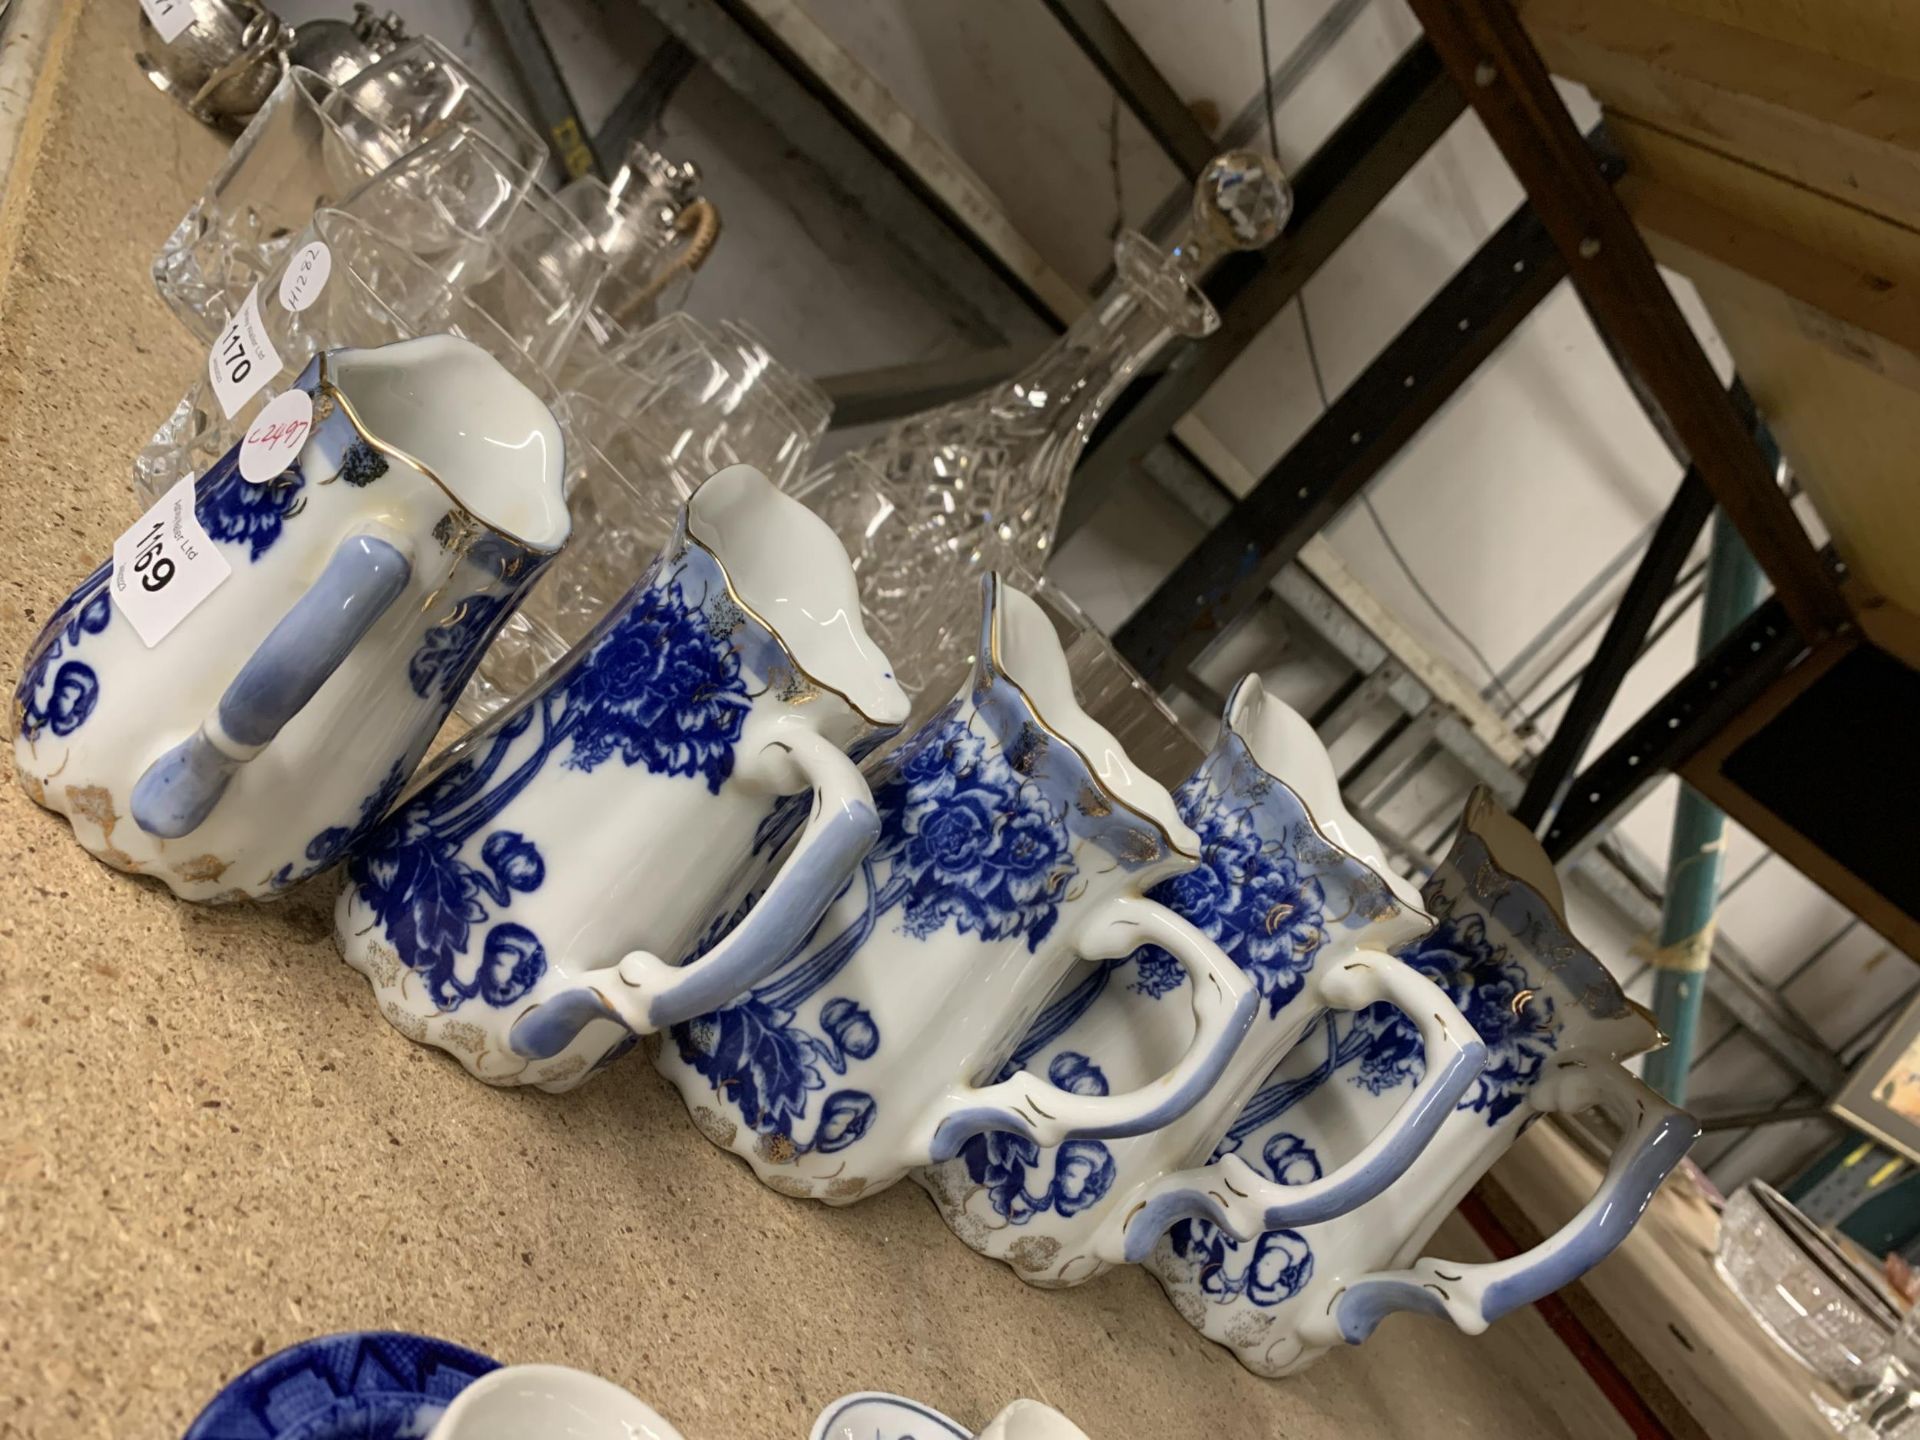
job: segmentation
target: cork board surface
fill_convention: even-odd
[[[389,1029],[332,948],[330,880],[272,907],[196,908],[97,863],[10,782],[0,800],[0,1437],[170,1437],[222,1383],[262,1355],[317,1333],[384,1326],[444,1335],[510,1362],[568,1362],[632,1387],[697,1440],[795,1440],[833,1397],[858,1388],[896,1389],[975,1425],[1022,1393],[1062,1407],[1096,1439],[1416,1436],[1532,1440],[1626,1434],[1597,1389],[1530,1310],[1472,1341],[1428,1320],[1393,1316],[1370,1343],[1287,1383],[1258,1380],[1189,1329],[1143,1272],[1117,1272],[1074,1292],[1040,1293],[959,1245],[910,1183],[841,1212],[777,1196],[697,1135],[676,1099],[638,1055],[569,1097],[489,1090]],[[136,8],[125,0],[70,0],[41,87],[50,110],[3,203],[0,314],[0,641],[9,687],[40,620],[137,514],[127,465],[205,359],[150,291],[151,256],[216,164],[222,144],[150,87],[131,62]],[[1475,1256],[1471,1235],[1450,1221],[1456,1254]]]

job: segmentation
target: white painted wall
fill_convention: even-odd
[[[1494,668],[1505,668],[1606,563],[1635,544],[1662,511],[1680,472],[1638,407],[1564,284],[1371,487],[1374,507],[1428,592]],[[1021,0],[804,0],[806,11],[983,180],[1053,269],[1084,287],[1104,269],[1116,222],[1139,223],[1176,183],[1176,173],[1038,3]],[[952,323],[863,216],[825,194],[810,168],[711,77],[697,73],[673,101],[656,143],[701,165],[729,228],[689,305],[698,314],[749,320],[789,362],[814,374],[902,362],[965,348]],[[1471,114],[1460,121],[1307,286],[1305,299],[1326,384],[1336,395],[1521,201],[1520,188]],[[1257,92],[1261,75],[1254,0],[1113,0],[1115,10],[1183,96],[1230,120]],[[1117,624],[1199,537],[1198,524],[1151,485],[1129,481],[1090,527],[1060,552],[1053,574],[1103,623]],[[1297,310],[1289,309],[1247,350],[1196,410],[1248,476],[1266,469],[1320,413]],[[1417,34],[1402,0],[1376,0],[1276,114],[1282,160],[1297,166]],[[1770,859],[1726,900],[1720,923],[1769,978],[1783,981],[1848,918],[1785,863]],[[1843,1045],[1908,989],[1920,970],[1860,926],[1788,986],[1787,997],[1831,1044]],[[603,119],[644,57],[648,31],[619,0],[545,0],[537,7],[590,127]],[[1333,692],[1346,666],[1297,625],[1251,625],[1205,672],[1221,689],[1250,667],[1308,712]],[[1365,513],[1354,508],[1327,531],[1339,556],[1424,642],[1479,686],[1486,668],[1419,597]],[[1743,1035],[1716,1047],[1695,1076],[1701,1110],[1748,1108],[1789,1095],[1794,1081]],[[491,25],[473,0],[389,0],[513,89]],[[1692,663],[1696,606],[1632,673],[1596,742],[1602,746]],[[1469,778],[1441,759],[1383,809],[1384,818],[1432,843],[1456,810]],[[1625,573],[1585,608],[1595,622],[1507,681],[1525,710],[1537,704],[1590,651]],[[1780,1178],[1830,1132],[1815,1124],[1763,1132],[1730,1155],[1723,1184],[1757,1169]],[[1576,927],[1624,978],[1644,943],[1576,887],[1568,898]],[[1663,865],[1678,782],[1666,781],[1624,822],[1626,836]],[[1274,60],[1288,55],[1331,0],[1269,0]],[[1727,875],[1738,876],[1765,852],[1737,825],[1728,834]],[[1724,375],[1731,365],[1683,281],[1674,288]],[[1353,760],[1385,721],[1378,715],[1334,747],[1341,762]],[[279,7],[293,19],[345,8],[334,0],[288,0]],[[1583,126],[1597,115],[1584,94],[1569,94]],[[1701,1045],[1720,1040],[1725,1021],[1709,1015]],[[1710,1161],[1735,1143],[1732,1136],[1702,1146]],[[1196,726],[1209,718],[1182,700]]]

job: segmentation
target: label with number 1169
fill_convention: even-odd
[[[231,567],[199,522],[194,509],[196,480],[190,475],[176,484],[115,543],[111,594],[114,605],[125,615],[148,649],[157,645],[231,573]]]

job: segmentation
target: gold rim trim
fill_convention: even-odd
[[[1476,836],[1486,848],[1489,858],[1506,878],[1539,898],[1571,940],[1589,950],[1575,935],[1561,904],[1557,904],[1549,894],[1519,873],[1512,859],[1511,850],[1517,836],[1511,833],[1490,833],[1482,827],[1482,820],[1491,816],[1503,817],[1515,825],[1521,824],[1496,801],[1490,789],[1483,784],[1476,784],[1469,795],[1460,822],[1460,829]],[[1556,866],[1536,840],[1535,844],[1550,873],[1558,879]]]
[[[712,545],[697,534],[694,528],[694,502],[698,496],[698,487],[684,505],[684,530],[688,543],[696,546],[712,560],[719,571],[731,600],[769,635],[798,675],[805,677],[811,684],[838,698],[865,723],[877,729],[899,729],[906,721],[885,721],[871,716],[843,690],[824,681],[803,666],[779,630],[768,621],[739,593],[724,562]]]
[[[317,391],[335,401],[361,439],[378,451],[410,466],[426,476],[441,491],[457,510],[485,530],[532,552],[544,555],[557,555],[565,546],[565,539],[554,545],[539,544],[490,521],[473,510],[434,469],[406,450],[376,435],[358,414],[352,402],[331,377],[330,352],[323,351],[319,354]]]
[[[1234,713],[1244,687],[1258,682],[1258,676],[1249,674],[1236,684],[1228,699],[1227,713],[1222,717],[1222,728],[1240,741],[1251,763],[1273,783],[1286,790],[1300,806],[1314,835],[1329,848],[1345,856],[1357,866],[1381,881],[1395,907],[1432,928],[1438,923],[1423,903],[1409,904],[1394,891],[1393,880],[1411,884],[1396,873],[1389,875],[1330,836],[1309,803],[1296,787],[1265,767],[1253,753],[1251,745],[1236,724]],[[1349,816],[1357,828],[1365,828],[1357,818]],[[1272,699],[1261,687],[1262,699]]]
[[[1470,793],[1459,824],[1462,832],[1473,835],[1484,846],[1489,861],[1510,884],[1537,898],[1558,924],[1566,939],[1593,963],[1622,1004],[1622,1014],[1608,1019],[1639,1018],[1655,1036],[1650,1045],[1629,1054],[1646,1054],[1666,1047],[1672,1041],[1660,1025],[1658,1017],[1646,1006],[1628,996],[1618,978],[1593,949],[1578,937],[1563,911],[1545,891],[1515,871],[1508,855],[1502,853],[1519,837],[1485,832],[1478,823],[1486,816],[1495,815],[1519,824],[1497,801],[1488,787],[1477,784]],[[1547,860],[1549,871],[1557,878],[1557,870],[1541,846],[1540,855]],[[1548,964],[1548,971],[1557,978],[1562,974],[1560,965]],[[1570,991],[1578,1004],[1586,1005],[1579,992]]]
[[[1093,763],[1075,743],[1046,719],[1028,691],[1006,670],[1000,654],[1001,590],[1007,583],[996,570],[988,575],[990,610],[986,620],[986,648],[994,676],[1005,680],[1021,697],[1040,728],[1079,757],[1089,776],[1089,782],[1125,811],[1134,815],[1155,831],[1170,852],[1197,861],[1203,857],[1198,849],[1190,850],[1176,843],[1168,829],[1158,820],[1127,800],[1109,787],[1094,767]]]

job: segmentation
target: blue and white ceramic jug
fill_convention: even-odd
[[[783,1193],[846,1204],[891,1185],[915,1166],[952,1156],[973,1135],[1004,1129],[1048,1145],[1078,1136],[1131,1134],[1167,1123],[1200,1100],[1245,1036],[1257,997],[1240,970],[1208,939],[1144,892],[1195,864],[1199,847],[1163,788],[1131,768],[1116,742],[1077,708],[1055,630],[1035,601],[990,575],[979,655],[967,688],[881,764],[874,783],[881,839],[808,939],[781,967],[734,1002],[674,1028],[655,1058],[708,1138],[745,1158],[764,1182]],[[1124,1094],[1090,1095],[1074,1083],[1023,1074],[995,1082],[1003,1060],[1074,959],[1126,954],[1145,941],[1165,946],[1188,983],[1195,1029],[1185,1050]]]
[[[1488,1063],[1426,1147],[1386,1193],[1346,1215],[1236,1239],[1202,1217],[1184,1220],[1159,1240],[1146,1262],[1183,1316],[1259,1374],[1278,1376],[1301,1370],[1335,1344],[1363,1342],[1386,1314],[1403,1309],[1446,1318],[1468,1334],[1578,1278],[1617,1246],[1698,1133],[1694,1122],[1627,1072],[1619,1062],[1664,1042],[1648,1015],[1624,996],[1604,966],[1567,931],[1559,882],[1535,838],[1478,789],[1468,803],[1461,833],[1426,890],[1436,929],[1399,953],[1449,994],[1488,1046]],[[1405,1018],[1385,1007],[1328,1020],[1316,1041],[1299,1048],[1250,1101],[1229,1139],[1242,1153],[1268,1158],[1280,1180],[1309,1181],[1363,1147],[1421,1077],[1420,1056]],[[1537,1247],[1505,1261],[1476,1265],[1416,1257],[1443,1219],[1531,1122],[1544,1113],[1599,1106],[1625,1133],[1597,1194],[1568,1224]]]
[[[1041,1149],[1015,1133],[982,1134],[949,1163],[918,1175],[959,1237],[1038,1285],[1080,1284],[1114,1264],[1141,1260],[1168,1226],[1200,1214],[1250,1237],[1264,1227],[1344,1213],[1378,1195],[1410,1164],[1478,1073],[1486,1052],[1465,1019],[1433,982],[1384,953],[1430,928],[1416,893],[1379,858],[1377,844],[1343,809],[1331,761],[1307,722],[1247,676],[1233,692],[1215,749],[1176,794],[1182,817],[1200,835],[1202,863],[1152,893],[1222,946],[1253,984],[1260,1000],[1252,1032],[1206,1097],[1183,1116],[1150,1134]],[[1358,1011],[1380,1001],[1408,1017],[1407,1051],[1429,1061],[1423,1080],[1365,1146],[1301,1187],[1219,1141],[1268,1073],[1330,1011]],[[1009,1063],[1097,1094],[1150,1077],[1187,1044],[1193,1029],[1184,977],[1160,950],[1148,949],[1080,976],[1048,1006]]]
[[[56,610],[28,656],[16,693],[16,767],[34,799],[66,816],[82,845],[115,867],[158,877],[185,899],[224,900],[269,895],[331,866],[400,794],[494,632],[568,536],[559,429],[546,407],[486,353],[462,339],[438,335],[374,349],[320,354],[295,384],[313,398],[311,430],[289,467],[263,484],[241,477],[238,445],[177,501],[176,530],[197,520],[226,576],[149,648],[117,598],[142,578],[109,560]]]
[[[568,1090],[633,1039],[731,1000],[798,945],[871,848],[879,828],[870,792],[848,752],[863,753],[904,723],[909,702],[862,628],[855,581],[844,552],[825,524],[746,465],[711,476],[684,505],[676,532],[644,577],[540,684],[441,756],[423,787],[355,848],[335,927],[342,955],[372,981],[383,1015],[409,1037],[444,1048],[487,1082]],[[744,869],[762,864],[805,815],[799,838],[750,918],[719,944],[687,959]]]

